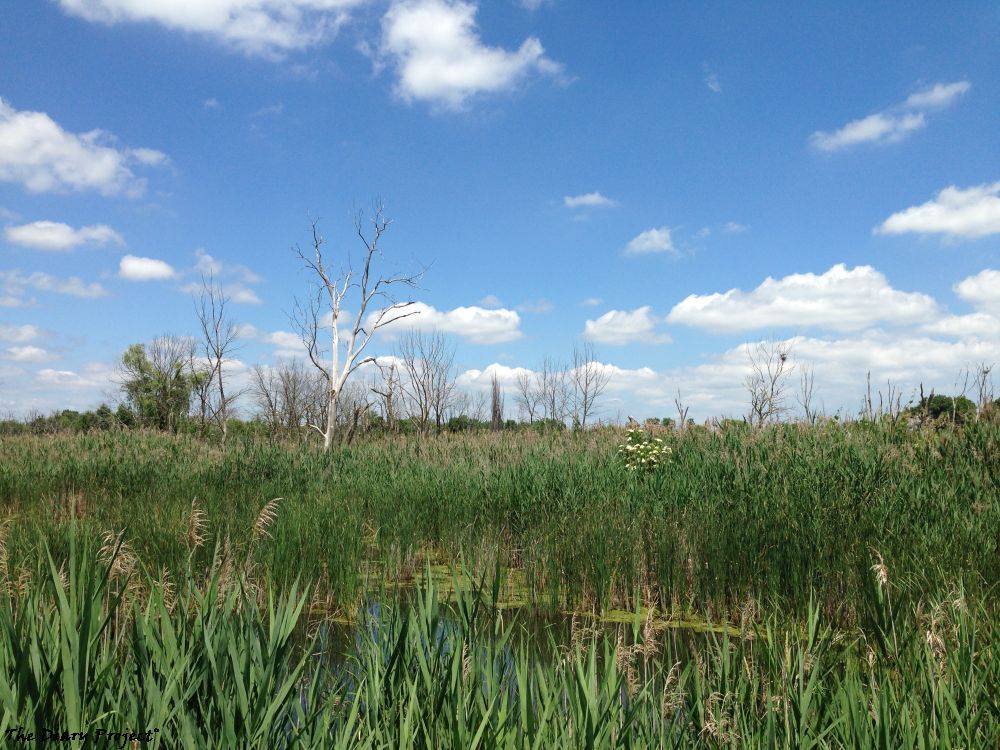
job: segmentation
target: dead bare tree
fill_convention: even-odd
[[[542,418],[546,420],[562,422],[566,419],[571,393],[567,371],[561,364],[550,358],[545,358],[542,363],[541,369],[536,375],[536,386],[540,401]]]
[[[293,319],[313,365],[322,374],[326,384],[326,413],[322,425],[311,421],[310,426],[323,437],[324,450],[329,450],[337,433],[339,396],[348,379],[359,367],[376,361],[373,356],[362,356],[376,331],[417,313],[412,300],[398,300],[394,293],[397,288],[415,288],[423,273],[408,274],[377,275],[373,266],[383,257],[379,244],[390,225],[381,204],[376,203],[369,221],[370,227],[366,233],[363,213],[359,212],[355,220],[356,233],[364,247],[364,259],[357,277],[348,259],[347,267],[338,273],[331,270],[323,252],[324,241],[315,222],[312,226],[312,250],[308,255],[296,247],[297,255],[307,269],[315,275],[314,292],[304,305],[297,301]],[[355,312],[353,322],[345,321],[347,303]],[[329,348],[320,340],[329,335]]]
[[[988,412],[992,407],[994,399],[994,390],[992,378],[993,364],[988,364],[985,362],[980,362],[976,367],[974,378],[974,383],[977,396],[977,400],[978,414],[981,416]]]
[[[357,432],[367,424],[367,416],[372,404],[371,394],[369,386],[358,381],[353,381],[345,385],[340,397],[340,406],[338,410],[342,422],[340,426],[344,435],[344,444],[349,445],[353,440]]]
[[[283,425],[282,412],[280,402],[280,394],[277,377],[274,368],[257,365],[252,368],[250,391],[258,410],[258,415],[269,427],[272,435],[276,435]]]
[[[684,405],[682,398],[680,389],[678,389],[676,397],[674,399],[675,408],[677,409],[679,422],[678,429],[683,430],[687,428],[688,420],[689,406]]]
[[[401,402],[404,397],[400,384],[399,368],[394,360],[387,365],[381,368],[381,379],[372,385],[371,391],[381,398],[382,415],[385,421],[386,429],[392,432],[396,432],[398,428],[398,421],[400,414]]]
[[[516,391],[515,400],[521,412],[527,415],[529,423],[533,423],[542,405],[542,394],[536,386],[536,377],[534,373],[525,370],[518,373],[516,377]]]
[[[455,392],[456,381],[454,371],[454,348],[440,332],[426,333],[418,331],[407,331],[397,344],[397,356],[401,364],[404,376],[400,381],[402,389],[410,399],[420,432],[428,432],[432,419],[437,430],[441,429]]]
[[[227,309],[230,299],[212,277],[203,277],[201,290],[195,306],[201,332],[201,348],[205,367],[204,376],[207,380],[208,402],[202,401],[202,408],[207,407],[207,411],[220,430],[223,445],[228,438],[228,422],[231,412],[231,408],[244,392],[230,387],[227,393],[227,381],[226,365],[238,347],[238,327],[228,314]]]
[[[500,431],[503,426],[503,419],[504,397],[496,372],[494,371],[491,382],[491,429],[494,431]]]
[[[321,375],[317,377],[305,369],[298,359],[271,367],[256,366],[251,373],[250,393],[254,396],[259,412],[271,428],[272,434],[297,434],[306,423],[322,421],[325,385]]]
[[[751,426],[760,427],[773,419],[778,418],[786,409],[785,403],[787,379],[794,367],[789,360],[791,350],[787,342],[775,341],[762,341],[752,345],[747,343],[746,350],[751,370],[744,382],[750,397],[750,408],[748,419]]]
[[[597,401],[603,393],[610,381],[610,373],[597,360],[597,353],[592,344],[586,343],[581,346],[574,347],[571,370],[569,376],[572,387],[573,419],[575,425],[585,430],[588,418],[594,415]]]
[[[795,397],[803,410],[806,423],[811,425],[816,423],[818,416],[818,412],[814,406],[814,393],[815,389],[814,380],[814,369],[811,365],[805,364],[800,368],[799,391]]]
[[[213,382],[208,368],[202,357],[198,356],[196,347],[192,347],[189,352],[187,368],[197,413],[199,435],[204,436],[210,419]]]

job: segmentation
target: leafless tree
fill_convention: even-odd
[[[419,427],[422,432],[428,431],[432,422],[440,431],[453,398],[456,384],[454,370],[454,348],[440,332],[426,333],[418,331],[407,331],[397,345],[397,355],[403,371],[401,386],[413,407],[413,415],[417,418]]]
[[[516,391],[515,400],[522,414],[526,414],[530,423],[533,423],[542,406],[542,394],[537,385],[535,372],[525,371],[518,372],[516,379]]]
[[[541,405],[541,412],[543,419],[561,422],[565,420],[569,411],[569,405],[571,394],[569,379],[566,369],[554,359],[546,358],[542,363],[540,371],[536,375],[536,387]]]
[[[977,405],[980,415],[986,413],[992,406],[994,398],[994,390],[992,378],[992,372],[995,365],[982,362],[976,366],[976,370],[974,376],[974,382],[977,395]]]
[[[818,417],[818,412],[814,405],[814,395],[815,391],[814,376],[814,369],[812,365],[804,364],[800,368],[799,389],[796,398],[803,410],[805,419],[808,424],[815,424]]]
[[[581,346],[574,347],[571,370],[569,376],[572,387],[573,419],[575,425],[585,430],[589,418],[594,414],[597,401],[602,395],[610,380],[610,373],[597,360],[597,354],[592,344],[587,343]]]
[[[312,226],[312,248],[309,255],[297,248],[296,253],[307,269],[315,275],[314,292],[305,304],[297,302],[293,319],[312,363],[323,375],[326,383],[326,415],[322,424],[309,423],[322,437],[325,450],[329,450],[337,433],[339,396],[348,379],[359,367],[375,361],[374,356],[362,356],[375,332],[417,312],[413,300],[398,300],[394,292],[400,288],[414,288],[422,274],[378,275],[374,267],[382,257],[380,241],[390,225],[381,204],[375,204],[367,230],[363,213],[358,213],[355,222],[356,233],[364,247],[364,258],[357,276],[348,259],[347,267],[338,272],[333,271],[324,256],[324,239],[319,233],[316,222]],[[346,304],[355,311],[353,322],[346,321]],[[329,336],[329,349],[322,339]]]
[[[750,397],[750,409],[748,420],[751,426],[759,427],[780,416],[787,409],[785,405],[787,378],[794,367],[789,360],[791,350],[787,342],[775,341],[762,341],[752,345],[747,343],[746,350],[751,370],[744,382]]]
[[[198,355],[196,347],[192,347],[189,354],[187,367],[195,403],[195,407],[198,420],[199,435],[204,436],[211,416],[212,392],[213,384],[208,367],[203,358]]]
[[[339,411],[342,422],[341,427],[344,432],[344,443],[349,445],[358,431],[364,428],[367,423],[367,417],[372,405],[371,391],[369,386],[359,381],[353,381],[345,385],[340,397],[340,406]]]
[[[224,444],[228,436],[228,422],[232,407],[244,392],[231,387],[227,390],[226,364],[238,347],[238,327],[228,314],[229,297],[210,275],[202,278],[202,286],[195,306],[201,333],[201,347],[205,369],[201,376],[208,380],[207,393],[210,399],[201,402],[203,410],[207,405],[207,411],[219,428]]]
[[[676,397],[674,399],[675,408],[677,409],[679,423],[677,428],[683,430],[687,428],[688,420],[689,406],[684,405],[682,398],[680,389],[678,389]]]
[[[297,434],[304,425],[323,421],[325,414],[325,379],[319,374],[314,375],[305,369],[298,359],[271,367],[256,366],[252,371],[250,391],[253,395],[260,413],[271,428],[273,434]]]
[[[495,431],[500,431],[503,426],[503,419],[504,397],[498,378],[494,371],[492,378],[491,385],[491,429]]]
[[[382,414],[387,429],[393,433],[397,430],[404,394],[400,385],[400,379],[399,368],[394,360],[387,365],[380,368],[381,376],[371,387],[372,392],[380,398]]]

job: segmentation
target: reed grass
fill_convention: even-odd
[[[331,606],[347,612],[377,580],[408,581],[429,562],[447,566],[461,559],[482,571],[496,562],[517,571],[526,597],[539,610],[629,608],[637,592],[661,610],[733,619],[750,604],[804,614],[812,592],[825,616],[848,626],[862,616],[873,595],[870,571],[876,553],[896,580],[925,594],[942,594],[960,577],[976,593],[1000,577],[1000,426],[981,422],[959,428],[910,431],[881,424],[782,425],[762,430],[690,430],[665,434],[671,461],[654,473],[629,472],[616,452],[623,435],[608,429],[561,435],[511,434],[373,437],[326,455],[307,446],[234,439],[224,450],[191,437],[146,433],[0,437],[0,551],[8,582],[25,578],[46,546],[60,565],[68,553],[67,528],[73,523],[92,540],[117,534],[144,566],[174,576],[211,568],[216,547],[252,564],[259,586],[281,588],[295,579],[314,587]]]
[[[639,613],[615,630],[575,627],[569,640],[523,637],[523,623],[497,607],[500,583],[455,586],[458,596],[443,603],[431,584],[407,600],[386,601],[360,618],[342,650],[333,649],[326,629],[299,636],[309,591],[292,583],[282,595],[224,583],[219,569],[178,579],[172,596],[145,574],[147,597],[122,597],[129,584],[111,560],[102,562],[71,531],[63,569],[49,555],[26,590],[0,594],[0,732],[6,738],[51,730],[131,733],[135,740],[115,746],[209,748],[776,748],[987,748],[1000,742],[1000,648],[995,619],[983,604],[957,589],[949,599],[915,600],[888,580],[876,584],[879,626],[848,632],[831,628],[814,601],[802,623],[773,612],[733,637],[709,632],[702,640],[678,639],[656,629]]]

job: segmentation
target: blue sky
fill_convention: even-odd
[[[0,35],[0,411],[94,406],[114,391],[112,368],[129,343],[197,329],[189,286],[209,267],[228,289],[245,336],[233,371],[290,357],[288,312],[308,283],[290,248],[307,242],[310,221],[317,218],[332,252],[354,250],[352,214],[379,195],[394,222],[385,240],[391,268],[430,267],[415,298],[427,306],[417,325],[442,329],[455,340],[461,385],[475,392],[495,373],[511,384],[518,368],[536,369],[545,356],[568,359],[574,344],[592,342],[611,377],[600,417],[670,415],[678,389],[696,417],[744,412],[745,343],[788,339],[797,366],[815,368],[817,394],[829,411],[858,408],[867,371],[878,385],[890,379],[908,394],[919,382],[950,393],[962,367],[1000,360],[1000,11],[995,3],[573,3],[568,0],[499,0],[495,2],[326,0],[57,0],[9,5]],[[381,338],[372,345],[389,355],[393,341]]]

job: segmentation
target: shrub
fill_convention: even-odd
[[[651,471],[656,470],[663,466],[669,461],[672,450],[659,438],[654,438],[641,429],[629,429],[627,434],[625,443],[619,446],[618,451],[623,458],[627,469],[631,471]]]

